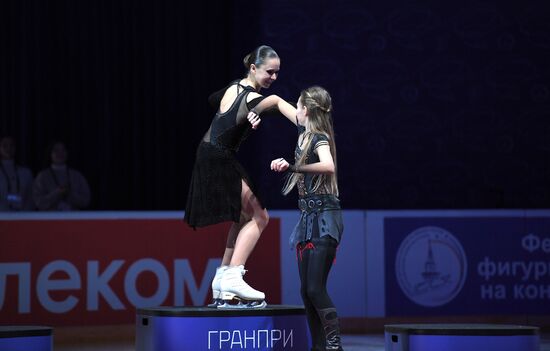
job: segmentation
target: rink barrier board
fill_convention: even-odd
[[[385,326],[385,351],[438,351],[442,350],[451,351],[474,350],[497,351],[538,351],[540,343],[539,328],[530,326],[490,324],[397,324]]]

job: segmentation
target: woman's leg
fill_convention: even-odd
[[[231,266],[245,265],[247,260],[259,239],[262,232],[268,224],[269,217],[266,209],[262,208],[258,200],[244,180],[242,180],[241,204],[243,213],[245,218],[249,218],[240,229],[238,232],[233,251],[229,264]]]
[[[235,299],[248,301],[246,307],[255,308],[261,308],[266,305],[264,293],[254,289],[247,284],[243,279],[245,272],[244,266],[247,260],[255,246],[262,232],[267,225],[268,221],[267,211],[263,209],[251,190],[246,183],[242,181],[241,203],[242,211],[242,217],[247,219],[238,232],[232,253],[226,249],[227,257],[229,264],[223,273],[220,282],[220,294],[222,299],[226,301],[230,301]]]
[[[212,281],[211,285],[213,296],[213,303],[208,306],[212,307],[216,307],[222,303],[220,295],[221,289],[221,279],[225,271],[228,267],[232,257],[234,249],[237,236],[239,232],[242,227],[247,221],[245,217],[241,215],[240,222],[232,224],[229,230],[221,266],[216,269],[216,273]]]
[[[226,245],[222,261],[222,266],[227,266],[230,264],[233,254],[237,237],[244,224],[250,220],[250,218],[246,218],[242,213],[239,223],[233,223],[230,228],[228,234],[227,238]]]
[[[245,224],[251,220],[251,216],[242,210],[239,223],[232,223],[228,233],[224,252],[222,260],[221,266],[216,269],[216,273],[212,281],[213,303],[208,306],[216,307],[222,303],[221,296],[221,280],[225,271],[229,268],[235,249],[237,238],[239,233]]]

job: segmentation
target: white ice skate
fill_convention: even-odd
[[[212,289],[213,297],[213,302],[207,306],[210,307],[216,307],[222,304],[223,304],[223,300],[221,298],[221,294],[220,283],[223,273],[229,267],[227,266],[221,266],[216,269],[216,273],[211,285]]]
[[[222,304],[216,307],[220,309],[234,309],[251,308],[258,309],[266,307],[265,296],[263,292],[254,289],[247,284],[243,279],[243,277],[246,272],[243,265],[228,267],[223,273],[222,278],[220,283]]]

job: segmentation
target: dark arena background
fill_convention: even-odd
[[[195,147],[208,127],[213,112],[207,102],[208,95],[244,73],[242,57],[260,44],[271,45],[281,57],[281,73],[272,88],[263,92],[296,101],[301,89],[317,83],[333,94],[341,196],[344,208],[363,209],[440,208],[546,208],[550,200],[550,162],[549,11],[546,2],[466,2],[412,1],[365,4],[361,1],[256,2],[253,6],[244,2],[118,1],[10,1],[2,3],[1,40],[1,132],[17,137],[19,161],[37,171],[43,167],[44,150],[53,137],[66,140],[71,163],[88,177],[93,195],[92,210],[176,210],[184,207]],[[296,131],[279,116],[264,119],[260,128],[247,142],[241,157],[265,195],[270,208],[295,208],[295,200],[280,197],[281,178],[267,171],[270,160],[280,156],[291,157]]]
[[[31,291],[29,313],[23,309],[16,279],[1,280],[14,272],[0,271],[0,325],[43,325],[56,327],[56,349],[80,351],[78,344],[134,341],[134,315],[140,301],[131,299],[123,278],[128,264],[153,256],[174,276],[188,253],[171,248],[198,242],[182,221],[196,149],[216,110],[208,104],[208,96],[246,73],[242,61],[245,55],[261,44],[272,46],[282,60],[279,77],[262,95],[276,94],[295,104],[302,89],[319,84],[332,95],[340,197],[347,224],[336,270],[360,265],[361,278],[336,271],[331,278],[343,292],[360,280],[358,309],[340,307],[343,333],[352,341],[356,334],[373,336],[366,342],[384,349],[383,331],[385,323],[501,323],[536,326],[546,333],[550,327],[550,86],[550,3],[546,1],[326,1],[297,1],[9,0],[0,2],[0,136],[13,136],[17,144],[16,162],[29,168],[34,175],[49,165],[47,147],[54,139],[66,142],[69,165],[85,175],[91,190],[91,204],[78,214],[3,213],[0,222],[0,265],[32,261],[31,285],[48,262],[72,261],[82,279],[80,303],[64,317],[51,312]],[[271,216],[270,237],[251,260],[257,263],[270,255],[272,243],[280,254],[262,269],[276,269],[276,303],[301,304],[299,289],[287,288],[297,281],[294,253],[286,249],[288,235],[297,219],[296,192],[282,196],[283,176],[269,170],[271,160],[280,157],[293,160],[297,129],[277,112],[269,112],[241,147],[238,156],[253,180]],[[457,261],[448,264],[466,274],[460,292],[441,307],[431,307],[408,296],[398,269],[410,265],[409,252],[418,252],[421,267],[428,251],[414,246],[420,229],[436,226],[446,231],[426,234],[450,240],[438,249],[443,253],[458,241]],[[91,262],[98,262],[99,274],[112,266],[112,289],[126,307],[126,314],[110,313],[106,290],[97,290],[99,315],[90,316],[84,286]],[[208,289],[210,276],[226,239],[220,234],[212,241],[202,240],[190,258],[197,285],[203,275]],[[185,288],[186,298],[177,298],[178,289],[171,287],[161,305],[200,305]],[[80,256],[88,243],[99,250],[97,255]],[[153,219],[167,219],[166,227],[148,227]],[[137,296],[155,296],[155,287],[142,292],[136,287]],[[383,310],[376,309],[377,297],[384,295]],[[87,319],[91,322],[69,325],[65,322]],[[267,279],[251,269],[252,279]],[[173,234],[184,230],[189,240]],[[26,249],[36,239],[41,247]],[[31,256],[50,252],[35,262]],[[37,231],[55,236],[37,238]],[[222,226],[210,230],[217,233],[228,229]],[[67,300],[66,292],[52,300]],[[67,219],[83,220],[82,227]],[[541,333],[543,350],[548,339]],[[79,232],[83,242],[70,235]],[[68,266],[54,266],[69,273]],[[109,222],[120,217],[127,222]]]

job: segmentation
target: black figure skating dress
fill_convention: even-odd
[[[187,199],[184,219],[192,228],[201,227],[227,221],[239,222],[241,211],[241,202],[242,180],[248,185],[257,197],[254,186],[245,170],[236,158],[236,154],[241,144],[247,137],[251,130],[251,126],[247,119],[248,112],[264,98],[258,97],[247,103],[248,94],[255,91],[252,87],[240,85],[239,81],[234,81],[218,93],[217,107],[226,89],[233,85],[237,85],[238,95],[229,109],[223,113],[218,110],[213,119],[209,128],[198,147]]]

